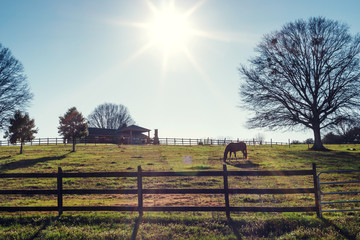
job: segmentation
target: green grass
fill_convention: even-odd
[[[138,239],[325,239],[360,239],[360,227],[359,212],[336,213],[324,213],[324,219],[318,219],[314,213],[231,213],[232,222],[228,222],[224,213],[187,213],[169,212],[163,213],[145,212],[143,218],[138,219],[138,213],[88,212],[65,212],[59,219],[56,213],[42,213],[26,212],[10,213],[0,212],[0,239],[131,239],[136,235]],[[0,147],[0,173],[47,173],[56,172],[59,166],[66,172],[137,171],[137,166],[141,165],[144,171],[205,171],[222,170],[223,146],[154,146],[78,145],[75,153],[71,153],[72,145],[59,146],[25,146],[23,155],[18,155],[19,147]],[[307,150],[307,145],[292,145],[290,149],[288,146],[248,146],[249,160],[233,160],[228,163],[228,170],[280,170],[311,169],[311,164],[316,162],[318,171],[345,169],[360,169],[360,146],[352,145],[336,145],[326,146],[333,151],[325,152],[316,152]],[[230,206],[314,206],[314,197],[310,194],[296,194],[292,195],[240,195],[230,196]],[[229,177],[230,188],[278,188],[311,187],[313,177]],[[224,195],[156,195],[143,197],[145,206],[181,206],[185,205],[196,206],[224,206]],[[174,178],[145,178],[143,182],[145,188],[220,188],[223,183],[222,177],[200,177],[185,176]],[[121,189],[136,188],[136,178],[96,178],[90,179],[66,178],[64,182],[64,188],[69,189],[85,188],[108,189]],[[114,205],[137,205],[137,196],[101,195],[86,195],[74,196],[64,196],[64,205],[79,206]],[[56,206],[57,201],[55,196],[32,196],[6,195],[0,197],[0,206]],[[0,189],[56,189],[56,179],[0,179]],[[323,181],[345,180],[359,180],[359,174],[340,175],[340,179],[333,174],[323,174]],[[359,184],[345,186],[325,186],[323,191],[347,189],[359,189]],[[360,208],[358,203],[346,207]],[[359,200],[359,195],[355,195],[351,198]],[[356,148],[356,151],[346,149]]]

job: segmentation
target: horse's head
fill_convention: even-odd
[[[223,160],[225,163],[228,155],[229,150],[228,147],[228,146],[225,148]]]

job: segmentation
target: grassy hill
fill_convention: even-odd
[[[2,212],[0,216],[0,239],[130,239],[136,237],[140,239],[267,239],[275,238],[292,239],[322,238],[327,239],[360,239],[360,227],[359,212],[335,213],[324,214],[324,219],[318,219],[314,213],[231,213],[232,222],[228,222],[224,213],[155,213],[151,212],[145,213],[142,219],[138,219],[138,213],[78,213],[65,212],[59,219],[56,213],[6,213]],[[139,165],[145,171],[197,171],[222,170],[222,161],[224,146],[153,146],[77,145],[77,151],[73,153],[70,145],[25,146],[23,155],[18,155],[19,147],[0,147],[0,173],[53,173],[60,167],[66,172],[135,171]],[[294,145],[290,146],[248,146],[248,160],[239,159],[228,162],[228,170],[282,170],[311,169],[311,164],[316,163],[319,171],[346,169],[360,169],[360,146],[352,145],[342,145],[326,146],[333,151],[325,152],[315,152],[307,150],[307,145]],[[314,200],[313,196],[304,194],[286,195],[269,195],[235,195],[230,198],[231,206],[307,206],[313,204]],[[307,177],[234,177],[229,179],[230,186],[236,188],[307,187],[312,184],[312,179]],[[167,195],[145,196],[144,204],[150,206],[176,205],[207,206],[224,206],[223,195]],[[144,186],[148,188],[198,188],[205,187],[216,188],[222,185],[222,178],[193,178],[188,176],[171,179],[158,178],[144,181]],[[64,204],[77,206],[120,205],[132,206],[137,204],[137,196],[89,195],[64,197]],[[136,188],[136,179],[126,178],[109,178],[77,179],[64,179],[64,188],[94,188],[107,189]],[[48,179],[0,179],[1,189],[43,189],[56,188],[56,180]],[[26,197],[15,195],[0,196],[0,206],[42,206],[51,204],[56,205],[56,198],[52,196],[40,196]],[[359,175],[350,174],[340,178],[342,180],[359,180]],[[324,175],[324,181],[334,179],[335,175]],[[359,184],[347,186],[347,189],[359,189]],[[355,203],[349,207],[359,208],[359,204]],[[336,190],[343,186],[331,186]],[[359,195],[351,198],[359,200]]]

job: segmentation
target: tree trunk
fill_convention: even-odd
[[[327,150],[323,145],[320,132],[320,126],[318,125],[319,126],[315,126],[313,127],[314,137],[314,143],[311,149],[311,150],[320,151],[325,151]]]
[[[23,152],[23,142],[21,142],[20,153],[21,155]]]
[[[73,140],[73,152],[75,152],[76,139],[74,137]]]

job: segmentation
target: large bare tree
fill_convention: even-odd
[[[254,115],[248,120],[248,124],[251,128],[266,127],[273,130],[280,128],[295,128],[299,126],[312,129],[314,133],[314,141],[313,150],[325,150],[321,138],[321,129],[327,128],[355,118],[359,117],[360,101],[360,66],[359,62],[360,52],[360,35],[351,36],[347,25],[320,17],[307,20],[300,20],[284,25],[282,29],[266,35],[257,47],[257,56],[250,60],[249,68],[243,65],[238,69],[243,80],[240,92],[245,108],[254,111]]]
[[[118,105],[110,103],[105,103],[96,107],[92,113],[88,117],[89,128],[90,127],[102,128],[109,129],[117,129],[131,125],[135,123],[130,114],[128,110],[124,105],[120,104]]]
[[[26,78],[22,64],[16,59],[12,55],[11,51],[7,48],[4,48],[0,43],[0,129],[4,129],[8,124],[10,119],[14,114],[16,110],[24,110],[28,103],[32,98],[33,96],[30,91],[29,87],[27,83]]]

